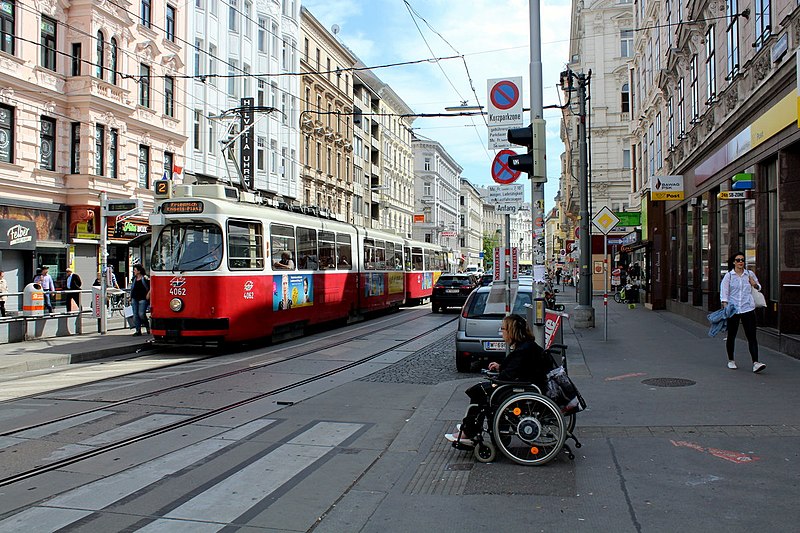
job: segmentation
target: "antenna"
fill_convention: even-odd
[[[340,31],[340,26],[337,24],[333,24],[331,28],[331,31],[333,35],[337,35]]]

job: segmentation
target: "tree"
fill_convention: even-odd
[[[493,233],[484,233],[483,236],[484,268],[488,268],[493,263],[494,257],[494,248],[500,246],[501,236],[501,232],[497,231]]]

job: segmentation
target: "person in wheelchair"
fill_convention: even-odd
[[[469,446],[474,444],[472,439],[482,431],[484,414],[493,390],[497,386],[497,382],[532,383],[542,391],[546,391],[547,375],[552,368],[552,360],[535,341],[533,335],[524,318],[518,315],[509,315],[503,319],[500,331],[504,340],[509,347],[510,353],[501,363],[491,362],[488,366],[489,371],[499,373],[493,381],[485,381],[472,386],[465,391],[471,402],[461,425],[456,428],[456,432],[444,435],[447,440]]]

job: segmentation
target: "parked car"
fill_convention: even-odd
[[[470,294],[477,286],[477,280],[475,276],[471,274],[443,274],[438,279],[432,290],[431,301],[433,312],[443,311],[448,307],[461,307],[467,299]]]
[[[504,310],[497,312],[486,312],[488,298],[492,285],[477,288],[469,297],[463,307],[458,323],[456,341],[456,367],[459,372],[470,372],[479,362],[481,367],[485,367],[488,362],[501,360],[505,355],[505,344],[500,333],[500,326],[505,315]],[[520,283],[512,307],[512,313],[527,318],[527,309],[524,305],[532,303],[533,291],[533,285],[529,283]]]
[[[493,280],[493,275],[494,274],[490,273],[488,274],[484,274],[480,277],[479,284],[481,286],[488,286],[492,284]]]

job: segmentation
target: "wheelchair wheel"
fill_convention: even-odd
[[[567,433],[569,434],[573,433],[574,429],[576,425],[576,415],[573,413],[564,417],[565,424]]]
[[[491,441],[487,439],[483,442],[477,443],[474,449],[474,455],[477,461],[483,463],[488,463],[494,461],[496,458],[496,449],[494,445]]]
[[[493,424],[495,442],[505,456],[521,465],[543,465],[555,457],[563,448],[567,434],[564,420],[557,406],[549,399],[541,395],[533,393],[521,393],[505,399],[500,405],[495,414]]]

